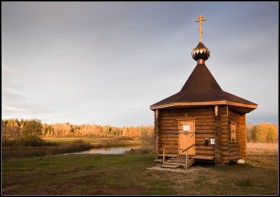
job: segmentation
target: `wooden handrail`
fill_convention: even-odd
[[[194,146],[195,146],[195,143],[193,144],[187,148],[183,150],[182,149],[182,153],[188,150]]]

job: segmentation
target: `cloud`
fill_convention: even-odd
[[[205,44],[211,50],[211,57],[206,63],[209,69],[224,90],[259,104],[258,108],[247,116],[249,117],[277,112],[278,105],[277,101],[278,55],[278,9],[276,3],[210,2],[35,2],[4,2],[2,12],[3,41],[2,48],[3,63],[2,72],[3,114],[10,115],[47,118],[51,121],[69,121],[83,123],[95,121],[96,123],[121,125],[142,124],[148,124],[153,123],[153,114],[149,106],[179,91],[188,78],[196,64],[191,57],[190,52],[197,45],[198,39],[197,23],[193,22],[201,12],[207,19],[203,27]]]
[[[34,118],[44,120],[48,120],[54,113],[50,108],[32,100],[31,98],[23,94],[24,86],[17,83],[14,79],[18,71],[12,67],[8,67],[5,63],[2,67],[2,80],[3,84],[2,89],[2,118],[30,118],[30,119]]]

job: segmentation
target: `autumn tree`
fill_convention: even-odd
[[[278,140],[278,128],[276,125],[267,123],[261,123],[257,125],[255,125],[252,129],[251,133],[252,137],[252,140],[255,142],[272,142],[270,143],[277,142]]]
[[[42,134],[42,127],[43,129],[41,122],[39,120],[35,120],[36,119],[32,120],[29,120],[24,123],[22,132],[24,136],[38,136]]]

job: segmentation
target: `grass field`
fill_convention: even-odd
[[[209,165],[203,164],[197,164],[182,172],[159,171],[146,169],[155,165],[151,154],[96,155],[57,155],[29,158],[16,159],[3,161],[2,168],[2,194],[5,195],[141,195],[245,195],[278,195],[278,144],[252,144],[248,143],[248,158],[245,164]]]

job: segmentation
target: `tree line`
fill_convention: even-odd
[[[15,138],[25,136],[39,136],[45,138],[65,138],[69,137],[74,138],[102,137],[117,137],[121,136],[125,137],[138,138],[145,141],[149,141],[153,140],[154,126],[122,127],[116,127],[107,125],[103,126],[99,125],[91,124],[74,125],[69,123],[43,124],[40,120],[33,119],[31,120],[6,119],[2,119],[2,138]],[[269,142],[273,143],[278,141],[278,127],[276,124],[264,123],[260,123],[256,125],[250,124],[252,123],[247,123],[246,128],[246,136],[248,142]]]
[[[14,119],[2,119],[2,137],[12,138],[16,138],[22,136],[39,136],[45,138],[74,138],[103,137],[117,137],[119,136],[137,138],[144,138],[152,135],[154,127],[152,126],[140,126],[134,127],[130,126],[124,127],[116,127],[107,125],[103,126],[100,125],[90,124],[75,125],[68,123],[43,124],[40,120],[33,119],[29,120],[20,119],[22,120]]]

